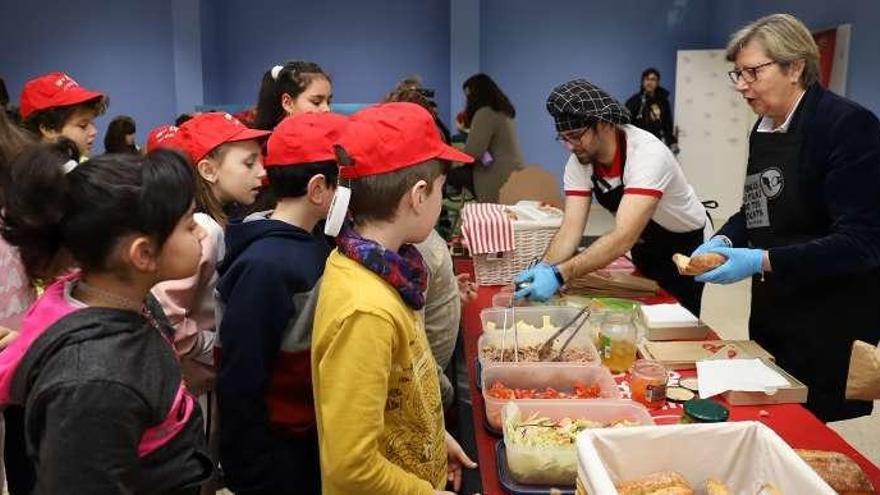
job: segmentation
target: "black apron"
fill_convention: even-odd
[[[880,278],[876,271],[824,278],[813,282],[787,283],[770,273],[753,277],[751,311],[749,324],[750,336],[775,356],[778,364],[809,387],[807,407],[823,421],[834,421],[872,413],[871,402],[845,401],[845,387],[852,342],[857,338],[869,340],[876,333],[877,305],[880,300]],[[808,176],[802,151],[805,108],[800,108],[794,116],[791,129],[785,133],[759,133],[756,126],[751,133],[748,165],[743,199],[749,246],[766,249],[806,242],[830,234],[831,221],[820,203],[819,178]]]
[[[681,276],[671,258],[675,253],[689,254],[704,242],[704,228],[682,233],[671,232],[651,219],[642,232],[638,241],[631,249],[633,263],[642,275],[654,280],[665,290],[677,298],[681,304],[693,314],[699,316],[702,296],[703,284],[695,282],[693,277]],[[621,170],[621,184],[613,187],[595,174],[595,164],[592,179],[594,198],[607,210],[616,214],[624,194],[623,174],[626,164],[626,158],[624,153]]]

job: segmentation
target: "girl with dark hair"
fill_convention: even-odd
[[[134,120],[128,116],[117,116],[109,124],[104,140],[105,153],[139,153],[138,147],[135,144],[135,138],[136,128]]]
[[[108,98],[101,93],[86,89],[81,86],[67,74],[60,72],[53,72],[28,81],[22,90],[20,111],[24,127],[44,142],[53,142],[63,137],[75,143],[81,157],[88,157],[97,134],[94,122],[95,118],[105,112],[108,105]]]
[[[479,202],[497,203],[499,199],[499,192],[513,171],[521,169],[524,163],[523,155],[519,145],[514,119],[515,109],[507,97],[487,74],[477,74],[464,81],[463,88],[466,97],[465,126],[470,129],[465,146],[465,151],[483,165],[473,167],[473,178],[474,194]]]
[[[285,117],[304,112],[329,112],[332,99],[332,82],[328,74],[316,63],[303,61],[290,61],[282,65],[278,65],[267,71],[263,76],[259,93],[254,128],[271,131]]]
[[[149,155],[103,155],[79,165],[79,149],[67,139],[26,150],[13,162],[2,212],[2,236],[21,250],[30,273],[40,273],[65,251],[80,267],[53,282],[25,315],[20,336],[0,354],[0,405],[23,407],[27,451],[36,471],[34,485],[24,493],[197,493],[199,485],[211,475],[212,466],[205,452],[200,409],[184,386],[177,360],[170,343],[170,329],[159,304],[149,295],[150,287],[165,279],[189,277],[196,271],[203,232],[193,219],[193,175],[183,156],[163,149]]]
[[[669,91],[660,85],[660,73],[656,68],[650,67],[642,72],[639,92],[630,97],[625,104],[631,115],[633,124],[653,134],[671,149],[674,153],[678,152],[677,136],[675,136],[672,111],[669,99]]]

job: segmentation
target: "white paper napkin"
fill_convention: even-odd
[[[729,391],[763,392],[772,395],[780,388],[789,385],[789,381],[772,369],[759,359],[732,359],[728,360],[712,360],[700,361],[696,363],[699,382],[699,394],[701,398],[708,398]]]

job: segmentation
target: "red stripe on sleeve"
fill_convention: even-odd
[[[624,188],[624,194],[631,194],[651,196],[655,197],[659,199],[663,196],[663,191],[654,189],[640,188]]]

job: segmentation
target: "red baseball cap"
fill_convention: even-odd
[[[247,127],[229,113],[221,112],[208,112],[197,115],[180,126],[179,136],[186,151],[195,165],[214,149],[225,143],[255,140],[259,140],[270,135],[270,131],[251,129]]]
[[[26,82],[22,91],[20,102],[20,112],[23,119],[29,118],[33,113],[53,108],[73,105],[104,97],[102,93],[89,90],[82,87],[70,76],[62,72],[53,72],[30,80]]]
[[[340,114],[326,113],[302,113],[283,119],[274,130],[268,141],[266,157],[264,163],[265,167],[293,165],[302,165],[326,161],[336,161],[334,145],[338,143],[342,132],[348,123],[349,118]]]
[[[471,163],[475,160],[470,156],[445,143],[431,114],[420,105],[406,102],[394,102],[370,106],[353,115],[339,141],[339,145],[346,152],[348,160],[340,160],[340,177],[344,179],[354,179],[387,173],[423,163],[434,158],[465,163]]]
[[[165,124],[157,127],[150,131],[147,137],[146,144],[146,151],[149,152],[162,148],[168,148],[186,151],[179,135],[179,127]]]

